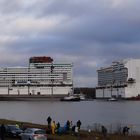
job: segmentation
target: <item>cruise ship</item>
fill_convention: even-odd
[[[73,87],[72,69],[73,65],[72,63],[55,63],[51,57],[43,56],[34,56],[29,59],[29,65],[26,67],[10,67],[0,68],[0,99],[7,97],[16,97],[16,98],[23,97],[41,97],[64,96],[68,94],[69,92]]]
[[[101,68],[97,70],[98,74],[98,85],[96,88],[96,98],[117,98],[122,99],[120,98],[127,99],[140,100],[140,59],[127,59],[119,61],[114,61],[112,64],[112,65],[102,68]]]

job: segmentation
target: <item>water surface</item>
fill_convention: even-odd
[[[114,124],[125,124],[134,125],[135,128],[140,130],[140,101],[123,101],[115,102],[99,101],[95,100],[93,101],[69,102],[51,101],[1,101],[0,104],[0,118],[10,119],[15,120],[24,121],[43,124],[47,124],[46,120],[49,115],[57,122],[59,121],[63,126],[67,119],[68,120],[72,120],[74,124],[79,118],[82,122],[82,126],[85,127],[94,125],[96,123],[100,123],[105,125]]]

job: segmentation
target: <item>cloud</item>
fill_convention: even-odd
[[[139,53],[140,55],[140,15],[139,0],[93,0],[73,0],[69,1],[63,0],[19,0],[14,0],[10,1],[6,0],[1,0],[0,3],[0,51],[0,64],[3,66],[10,66],[21,65],[27,66],[29,56],[44,55],[53,57],[55,61],[65,61],[74,63],[73,71],[74,69],[74,82],[76,86],[89,86],[91,87],[97,84],[97,74],[96,70],[103,66],[110,65],[112,61],[128,58],[140,58]]]

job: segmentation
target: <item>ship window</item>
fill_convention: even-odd
[[[66,81],[67,79],[67,73],[63,73],[63,81]]]

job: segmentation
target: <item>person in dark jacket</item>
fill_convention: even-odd
[[[70,122],[71,121],[67,120],[66,125],[66,130],[69,131],[70,129]]]
[[[123,135],[127,135],[126,134],[128,135],[129,134],[129,130],[130,128],[126,126],[124,127],[123,128]]]
[[[80,131],[81,124],[82,124],[80,120],[77,121],[77,126]]]
[[[1,140],[4,140],[5,136],[6,129],[5,128],[4,124],[2,124],[0,128],[0,132]]]
[[[52,120],[50,116],[47,118],[48,126],[48,128],[51,129],[51,122]]]
[[[102,125],[101,127],[103,136],[106,137],[107,133],[107,128],[106,127]]]
[[[58,134],[59,132],[60,125],[59,121],[56,125],[56,128]]]
[[[72,126],[72,135],[75,135],[75,131],[76,125]]]

